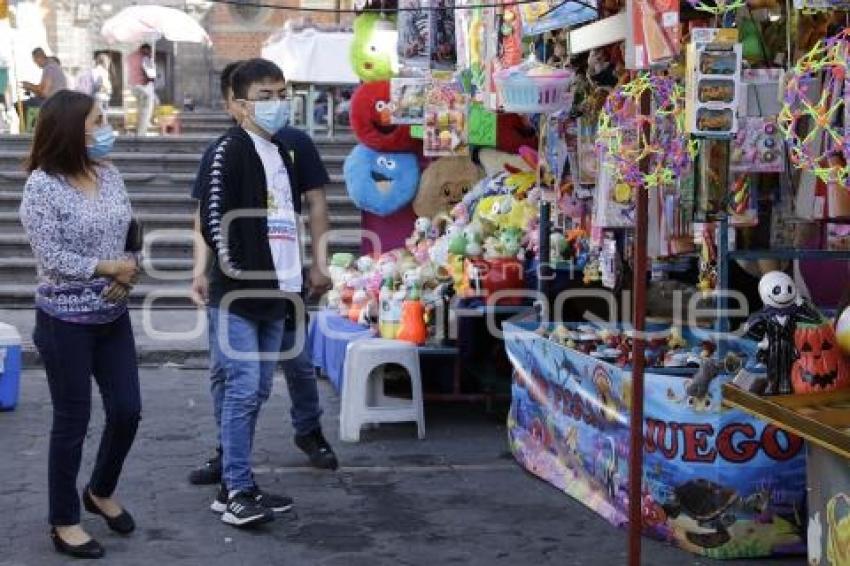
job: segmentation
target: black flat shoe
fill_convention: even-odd
[[[64,541],[59,535],[54,526],[50,532],[50,536],[53,542],[55,548],[58,553],[81,559],[98,559],[103,558],[105,554],[105,550],[96,540],[92,539],[81,545],[74,546]]]
[[[114,518],[106,515],[97,505],[92,498],[88,486],[84,489],[83,497],[83,501],[85,509],[92,514],[99,515],[105,519],[108,526],[111,530],[120,534],[125,535],[132,533],[135,529],[135,523],[132,517],[126,510],[122,510],[121,514]]]

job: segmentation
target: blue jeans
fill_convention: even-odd
[[[294,430],[297,435],[304,435],[321,428],[320,419],[323,412],[320,404],[316,374],[308,352],[303,348],[295,358],[281,360],[281,364],[284,371],[291,402],[291,417]],[[221,444],[221,423],[222,405],[224,396],[225,370],[221,362],[217,345],[218,337],[217,315],[212,314],[216,309],[210,308],[208,312],[210,351],[210,387],[213,400],[214,419],[216,423],[219,447]],[[285,352],[292,348],[296,337],[296,332],[289,331],[284,332],[281,350]]]
[[[223,481],[228,490],[242,490],[251,488],[254,484],[251,467],[251,457],[255,429],[260,409],[271,393],[274,371],[278,360],[270,358],[279,352],[283,336],[284,320],[268,321],[253,321],[216,308],[209,308],[210,335],[217,338],[211,341],[211,357],[222,369],[223,379],[220,402],[216,402],[220,415],[220,433],[223,461]]]

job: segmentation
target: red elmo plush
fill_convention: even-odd
[[[354,93],[351,100],[350,120],[351,126],[359,142],[376,151],[385,152],[401,152],[412,153],[421,151],[421,140],[411,139],[409,125],[395,125],[391,123],[392,110],[390,102],[390,85],[387,80],[362,84]]]
[[[512,154],[517,154],[522,146],[527,146],[534,149],[538,149],[538,140],[535,128],[522,116],[515,114],[499,114],[497,124],[497,148],[501,151]]]

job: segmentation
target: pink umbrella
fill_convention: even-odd
[[[125,8],[112,17],[105,21],[101,29],[102,36],[108,41],[114,43],[138,43],[144,41],[155,41],[159,39],[165,39],[176,42],[202,43],[208,46],[212,43],[206,31],[190,16],[186,13],[176,9],[157,5],[137,5]]]

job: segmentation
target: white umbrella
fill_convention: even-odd
[[[101,29],[101,34],[107,41],[115,43],[138,43],[144,41],[155,41],[162,38],[176,42],[202,43],[208,45],[212,43],[206,31],[190,16],[186,13],[176,9],[157,5],[138,5],[125,8],[112,17],[105,21]]]

